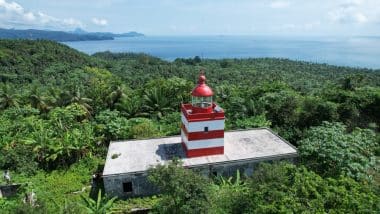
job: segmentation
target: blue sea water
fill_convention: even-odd
[[[147,36],[143,37],[129,37],[115,38],[115,40],[93,41],[65,42],[69,46],[85,53],[90,54],[103,51],[120,52],[143,52],[167,60],[173,60],[177,58],[187,58],[198,56],[205,58],[217,59],[226,58],[247,58],[270,57],[283,58],[336,65],[380,69],[380,37],[335,37],[319,37],[312,38],[249,36]]]

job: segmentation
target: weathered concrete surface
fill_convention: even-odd
[[[136,172],[144,172],[152,166],[159,164],[163,164],[175,157],[180,157],[184,163],[184,165],[189,167],[198,165],[211,164],[226,162],[240,161],[246,159],[251,159],[264,158],[272,156],[293,155],[297,154],[296,149],[284,140],[273,133],[268,129],[264,128],[240,131],[225,132],[225,151],[223,155],[216,155],[191,158],[186,158],[180,144],[181,140],[179,136],[153,139],[128,141],[112,142],[109,147],[105,167],[103,172],[103,176],[127,173]],[[113,159],[113,155],[118,157]]]
[[[264,161],[283,160],[288,160],[293,161],[297,156],[297,150],[290,144],[276,135],[270,130],[265,128],[248,130],[225,132],[225,151],[223,155],[216,155],[192,158],[186,158],[180,142],[182,141],[179,136],[173,137],[142,140],[114,142],[110,144],[103,174],[104,184],[107,194],[120,197],[139,196],[155,194],[158,190],[147,181],[147,169],[158,164],[165,164],[174,157],[178,157],[182,160],[185,167],[197,170],[202,174],[206,176],[215,175],[231,176],[235,175],[237,170],[248,176],[252,174],[257,164]],[[127,193],[123,191],[123,183],[132,182],[133,188],[133,192]]]

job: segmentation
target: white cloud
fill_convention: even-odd
[[[108,21],[106,19],[102,18],[92,18],[93,25],[94,24],[100,26],[104,26],[108,25]]]
[[[341,23],[345,24],[356,23],[360,24],[368,22],[368,17],[357,7],[363,2],[360,0],[351,1],[347,1],[346,3],[339,5],[337,9],[333,10],[328,13],[330,20],[334,22]]]
[[[23,7],[15,2],[11,2],[9,3],[4,0],[0,0],[0,7],[2,7],[5,11],[6,12],[14,12],[20,14],[22,14],[24,11]]]
[[[288,24],[284,24],[279,27],[280,30],[289,31],[294,30],[305,31],[309,31],[314,29],[320,26],[321,24],[321,22],[319,21],[314,21],[316,22],[312,22],[303,24],[293,24],[295,23]]]
[[[46,14],[42,12],[35,12],[29,11],[25,9],[19,4],[15,2],[9,2],[5,0],[0,0],[0,27],[17,27],[40,28],[44,28],[65,29],[71,29],[75,27],[83,27],[83,25],[80,21],[73,18],[60,19]]]
[[[276,1],[272,1],[269,6],[272,8],[278,9],[285,8],[289,7],[290,6],[290,2],[288,1],[278,0],[274,0]]]
[[[82,26],[82,23],[79,21],[75,19],[71,18],[66,18],[65,20],[64,18],[62,22],[66,25],[71,26]]]

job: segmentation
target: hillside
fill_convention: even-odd
[[[39,40],[40,41],[22,40],[0,40],[0,78],[3,83],[8,81],[17,83],[30,82],[37,80],[42,80],[48,76],[58,78],[60,74],[57,70],[53,71],[51,69],[63,69],[67,72],[72,69],[86,65],[90,65],[92,60],[90,57],[66,46],[55,42]]]
[[[20,30],[14,29],[1,29],[0,27],[0,39],[28,39],[32,40],[41,39],[56,41],[64,42],[71,41],[77,41],[100,40],[110,40],[114,39],[113,36],[108,35],[96,34],[88,34],[90,33],[82,34],[76,34],[60,31],[37,30],[35,29]]]
[[[313,212],[376,213],[380,211],[380,175],[378,171],[380,118],[380,71],[327,65],[273,58],[245,59],[202,60],[198,57],[170,62],[144,54],[103,52],[89,56],[56,42],[41,40],[0,40],[0,171],[10,170],[12,182],[24,184],[15,197],[0,198],[0,211],[6,213],[85,213],[87,204],[81,199],[90,200],[89,195],[94,198],[102,184],[93,189],[89,188],[92,173],[101,172],[109,141],[170,136],[179,134],[180,120],[179,103],[191,101],[189,93],[194,86],[200,69],[205,69],[208,83],[215,91],[214,100],[226,110],[226,130],[269,127],[298,148],[300,157],[298,164],[284,163],[265,164],[259,167],[250,179],[238,174],[235,179],[219,178],[206,179],[191,171],[185,171],[175,163],[152,171],[150,179],[164,190],[162,195],[140,199],[116,200],[110,207],[114,213],[129,212],[132,208],[141,207],[159,211],[188,210],[196,206],[200,213],[274,213],[285,212],[292,213]],[[24,195],[32,190],[37,194],[37,207],[22,203]],[[179,200],[174,206],[171,202],[171,195]],[[102,196],[102,206],[110,200]]]
[[[144,36],[144,34],[133,31],[125,33],[120,33],[102,32],[89,32],[82,30],[84,29],[78,28],[73,31],[69,32],[71,33],[81,35],[90,35],[99,36],[116,37],[137,37]]]

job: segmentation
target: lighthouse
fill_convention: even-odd
[[[224,132],[225,118],[224,110],[213,102],[213,91],[206,83],[206,76],[202,72],[198,78],[198,82],[191,93],[191,103],[181,104],[181,125],[181,136],[175,136],[136,140],[116,141],[110,143],[102,176],[103,178],[105,192],[110,196],[116,196],[120,198],[147,196],[158,193],[159,189],[148,181],[149,170],[158,165],[163,165],[174,159],[179,159],[183,166],[190,170],[195,170],[207,176],[223,176],[227,177],[235,176],[238,169],[241,175],[251,176],[254,170],[260,162],[281,160],[296,161],[298,156],[296,148],[268,128],[259,128],[243,130],[235,130]]]
[[[203,72],[199,76],[198,83],[191,93],[192,99],[191,103],[181,105],[181,118],[182,122],[181,129],[181,142],[185,152],[187,158],[222,154],[224,153],[224,131],[225,117],[224,110],[220,108],[217,104],[213,102],[213,96],[214,94],[212,90],[206,83],[206,78]]]

